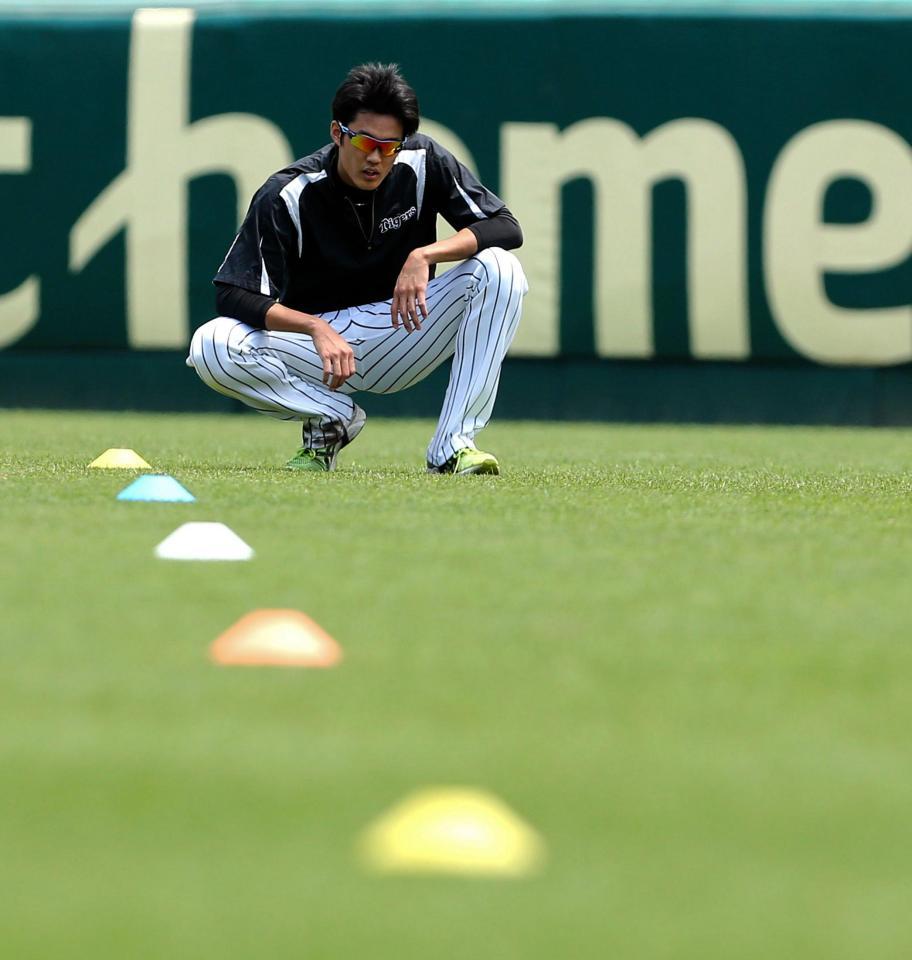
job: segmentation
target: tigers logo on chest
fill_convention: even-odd
[[[417,212],[417,208],[413,206],[402,213],[392,217],[387,217],[380,221],[379,226],[380,232],[384,234],[392,230],[400,229],[401,225],[416,216]]]

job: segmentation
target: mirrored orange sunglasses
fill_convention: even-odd
[[[362,133],[355,132],[340,122],[336,121],[342,132],[350,137],[351,143],[362,152],[369,154],[378,149],[383,157],[390,157],[400,152],[404,145],[406,139],[378,139]]]

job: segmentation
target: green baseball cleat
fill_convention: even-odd
[[[285,465],[285,469],[310,472],[329,472],[335,470],[337,457],[340,450],[354,440],[360,432],[366,422],[366,415],[362,409],[355,404],[354,414],[351,421],[346,426],[344,439],[324,448],[311,448],[302,446]]]
[[[497,475],[500,473],[498,461],[493,455],[473,448],[463,448],[443,464],[438,467],[428,463],[427,468],[427,473],[440,474],[470,475],[479,474]]]
[[[333,469],[332,462],[334,458],[330,454],[328,449],[316,449],[301,447],[292,458],[286,462],[285,468],[290,470],[320,472],[327,472]]]

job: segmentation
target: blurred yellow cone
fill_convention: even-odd
[[[94,468],[117,469],[150,469],[150,464],[131,449],[112,448],[107,450],[90,463],[89,467]]]
[[[544,843],[537,833],[498,798],[486,792],[468,788],[430,788],[410,795],[369,826],[360,839],[359,854],[366,869],[382,873],[428,873],[473,876],[517,877],[537,872],[543,865],[545,857]]]
[[[342,652],[336,641],[311,619],[297,610],[262,609],[245,615],[215,640],[210,649],[210,658],[223,665],[274,666],[323,668],[333,666],[341,660]]]

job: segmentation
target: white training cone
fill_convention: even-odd
[[[233,561],[250,560],[254,555],[253,549],[224,524],[216,522],[188,522],[176,529],[156,547],[155,554],[158,558],[177,560]]]
[[[544,842],[535,831],[498,798],[484,791],[466,788],[430,788],[411,794],[369,826],[360,839],[359,851],[362,862],[368,870],[381,873],[517,877],[537,872],[543,864],[545,856]]]
[[[100,455],[87,466],[92,468],[113,469],[151,469],[150,464],[132,449],[116,448],[110,448]]]

